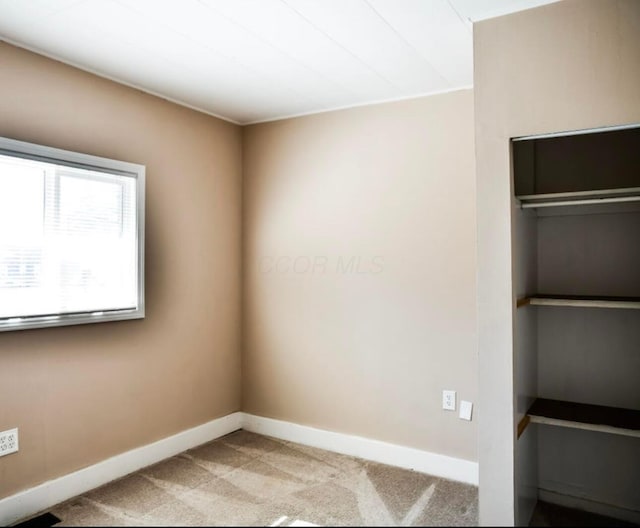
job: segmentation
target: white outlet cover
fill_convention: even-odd
[[[17,452],[19,450],[18,437],[18,430],[19,429],[15,428],[7,431],[0,432],[0,456],[2,456]]]
[[[452,390],[443,390],[442,395],[442,408],[445,410],[451,410],[455,411],[456,407],[456,391]]]
[[[462,400],[460,404],[459,416],[461,420],[462,419],[466,420],[471,421],[472,415],[472,410],[473,406],[472,402]]]

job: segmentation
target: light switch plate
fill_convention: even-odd
[[[462,400],[460,403],[459,417],[462,419],[470,421],[472,417],[472,410],[473,406],[472,402]]]

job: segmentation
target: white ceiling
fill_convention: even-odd
[[[15,44],[196,109],[243,124],[375,102],[413,97],[471,86],[473,73],[472,54],[472,22],[548,3],[555,0],[0,0],[0,39]]]

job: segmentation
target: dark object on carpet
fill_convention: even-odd
[[[61,519],[49,512],[47,512],[15,525],[14,524],[14,528],[48,528],[62,521]]]

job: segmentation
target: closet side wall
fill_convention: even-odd
[[[516,423],[520,423],[538,394],[537,313],[535,309],[516,310],[514,322],[514,351],[515,385],[516,389],[515,400]],[[538,226],[537,217],[534,211],[516,208],[513,215],[514,229],[514,274],[516,299],[520,299],[537,291],[538,267]],[[517,441],[515,470],[516,476],[516,518],[527,521],[530,517],[536,504],[538,491],[537,438],[534,427],[526,427]]]
[[[567,0],[474,24],[474,81],[477,179],[479,381],[481,421],[479,425],[480,499],[480,520],[482,524],[508,525],[515,523],[514,482],[515,412],[514,403],[513,326],[516,294],[512,274],[512,185],[509,141],[511,137],[640,122],[640,2],[633,0]]]

